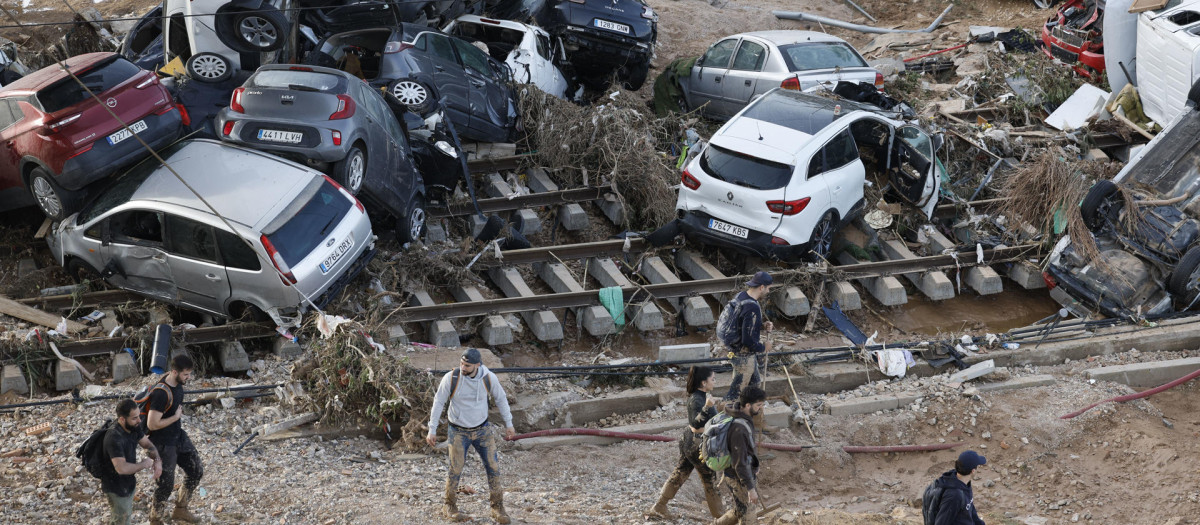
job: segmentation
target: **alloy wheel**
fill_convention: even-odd
[[[420,206],[415,206],[413,210],[411,211],[409,219],[409,228],[410,226],[409,238],[415,241],[419,239],[425,223],[425,210]]]
[[[352,194],[356,194],[360,191],[363,181],[365,170],[365,162],[364,157],[361,151],[355,149],[353,155],[350,160],[347,172],[347,188]]]
[[[277,41],[278,35],[273,25],[267,20],[261,17],[255,16],[247,16],[240,22],[238,30],[243,40],[256,47],[263,48],[269,48]]]
[[[48,217],[57,217],[62,214],[63,207],[61,199],[48,180],[43,177],[35,177],[33,181],[33,193],[37,201],[39,206]]]

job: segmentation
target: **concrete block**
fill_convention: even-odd
[[[717,279],[726,277],[723,273],[699,254],[689,250],[681,250],[677,252],[675,262],[677,267],[681,270],[685,272],[695,280]],[[734,297],[732,293],[719,293],[713,295],[722,305]]]
[[[617,329],[615,324],[615,320],[605,307],[601,306],[582,307],[576,311],[576,315],[580,316],[584,329],[591,335],[595,337],[601,337],[605,335],[616,333]]]
[[[477,237],[485,225],[487,221],[486,217],[482,217],[477,214],[471,214],[468,218],[472,238]]]
[[[495,346],[507,344],[511,344],[514,339],[512,329],[508,322],[502,317],[494,314],[483,319],[479,326],[479,335],[484,339],[486,346]]]
[[[690,326],[698,327],[709,326],[716,323],[716,319],[712,310],[708,303],[702,297],[686,297],[683,302],[683,312],[685,323]]]
[[[612,194],[607,194],[601,199],[593,201],[601,210],[608,219],[614,224],[622,227],[626,221],[624,206],[622,201]]]
[[[885,306],[894,306],[907,304],[907,292],[901,283],[893,276],[883,276],[881,277],[870,277],[856,280],[878,301]],[[836,257],[839,264],[845,266],[861,263],[849,253],[844,251],[839,253]]]
[[[613,260],[606,258],[592,258],[587,265],[589,274],[599,282],[602,287],[626,287],[633,285],[619,269]],[[626,311],[626,317],[633,316],[632,322],[638,330],[643,331],[659,330],[665,326],[662,313],[654,302],[647,302],[639,306],[631,305]]]
[[[522,317],[538,339],[543,341],[560,340],[564,337],[561,323],[557,317],[547,310],[521,312]],[[488,271],[489,276],[506,297],[522,297],[535,295],[515,268],[496,268]]]
[[[535,266],[541,279],[557,293],[567,293],[584,291],[583,287],[577,282],[566,266],[560,263],[543,263]],[[603,306],[582,307],[575,310],[589,334],[599,336],[615,333],[616,329],[614,320],[610,313]]]
[[[17,270],[18,279],[24,279],[37,270],[37,265],[35,260],[30,258],[23,258],[18,261]]]
[[[538,448],[587,444],[596,445],[606,445],[622,442],[622,439],[596,436],[574,435],[576,436],[555,436],[524,439],[517,442],[517,447],[526,450]],[[609,427],[605,430],[628,433],[649,434],[663,434],[674,435],[681,428],[687,425],[686,419],[664,420],[621,426]],[[775,405],[764,408],[764,421],[769,426],[777,428],[787,428],[790,424],[791,407]]]
[[[711,345],[707,343],[698,343],[696,344],[668,345],[660,346],[658,352],[657,360],[665,362],[674,361],[681,361],[703,359],[708,359],[711,355]]]
[[[59,391],[67,391],[83,383],[82,374],[73,364],[61,360],[56,362],[55,372],[55,388]]]
[[[525,172],[525,183],[533,193],[545,193],[559,190],[559,186],[553,182],[546,172],[540,168],[531,168]]]
[[[837,301],[842,311],[850,311],[863,308],[861,298],[858,292],[849,282],[841,281],[831,281],[826,284],[826,294],[829,300],[828,306]]]
[[[976,388],[981,392],[994,392],[1053,385],[1057,382],[1054,376],[1046,374],[1022,377],[998,383],[986,383],[977,385]]]
[[[424,323],[428,343],[436,346],[451,347],[455,347],[459,346],[461,339],[452,322],[448,320],[435,320]],[[417,290],[412,293],[410,302],[417,306],[429,306],[437,304],[426,290]]]
[[[638,270],[639,274],[653,284],[676,283],[681,282],[678,276],[657,256],[652,256],[644,258]],[[682,298],[670,298],[665,300],[670,303],[678,311],[682,305]]]
[[[484,192],[488,197],[497,198],[506,197],[514,192],[512,187],[508,183],[499,173],[490,173],[485,177],[484,186]]]
[[[140,374],[132,355],[124,351],[119,351],[114,354],[111,369],[111,374],[113,383],[118,383],[130,377],[138,377]],[[247,369],[248,367],[248,358],[247,360]]]
[[[925,272],[916,272],[904,274],[919,290],[932,300],[944,300],[954,297],[954,284],[942,271],[927,271]],[[886,241],[881,245],[884,251],[892,260],[903,259],[913,259],[917,256],[911,252],[903,241],[897,240]]]
[[[397,325],[393,325],[388,328],[388,341],[392,344],[409,344],[409,339],[403,325],[398,324]]]
[[[425,241],[430,243],[437,242],[442,242],[448,240],[448,234],[444,226],[440,220],[428,222],[427,221],[425,237]]]
[[[522,209],[515,212],[516,216],[512,220],[520,224],[520,232],[524,235],[532,235],[541,231],[542,227],[542,222],[536,211],[529,209]]]
[[[273,353],[277,356],[283,359],[294,359],[300,357],[303,353],[303,348],[297,343],[291,340],[280,337],[275,339],[273,345]]]
[[[944,253],[948,250],[957,251],[957,245],[938,231],[934,230],[935,231],[925,231],[926,234],[931,255]]]
[[[958,371],[950,376],[949,381],[954,382],[961,383],[969,380],[974,379],[993,372],[996,369],[994,360],[989,360],[974,364],[966,369]]]
[[[590,225],[590,220],[585,210],[577,203],[564,204],[558,208],[558,219],[560,224],[569,231],[576,231],[585,229]]]
[[[242,372],[250,369],[250,362],[249,357],[242,344],[237,341],[229,341],[221,344],[218,351],[219,361],[224,372]]]
[[[3,370],[3,374],[0,378],[0,394],[6,393],[11,391],[20,394],[29,394],[29,388],[28,384],[18,365],[4,365]]]
[[[1019,285],[1026,289],[1037,289],[1046,287],[1040,268],[1027,261],[1019,261],[1012,264],[1009,270],[1008,277]]]
[[[794,317],[808,314],[811,307],[809,300],[799,288],[790,286],[776,289],[769,294],[773,304],[782,314],[788,317]]]
[[[965,276],[965,281],[970,288],[980,295],[989,295],[1003,292],[1003,284],[1000,276],[993,268],[986,266],[977,266],[967,269]]]
[[[1086,370],[1085,374],[1090,378],[1100,381],[1113,381],[1137,388],[1158,386],[1174,380],[1200,369],[1200,357],[1163,361],[1111,366]]]
[[[886,394],[834,401],[826,404],[825,409],[826,413],[836,416],[841,415],[867,414],[879,411],[892,410],[909,405],[922,395],[911,391],[893,394]]]

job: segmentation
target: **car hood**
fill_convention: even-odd
[[[630,32],[628,36],[641,40],[650,39],[653,35],[656,23],[652,20],[641,16],[646,6],[634,0],[587,0],[584,4],[562,1],[555,8],[560,14],[565,23],[578,26],[595,28],[594,22],[597,18],[630,26]]]
[[[723,127],[710,139],[711,143],[727,149],[767,160],[790,165],[797,164],[795,151],[810,139],[811,135],[786,127],[754,119],[744,118],[734,118]],[[787,145],[785,149],[777,145]]]

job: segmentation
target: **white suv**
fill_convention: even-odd
[[[936,205],[942,167],[934,154],[941,142],[917,127],[893,118],[894,114],[873,106],[840,99],[775,88],[747,106],[716,132],[705,149],[684,168],[677,204],[680,228],[686,236],[703,244],[717,245],[766,258],[795,261],[810,251],[827,258],[834,233],[864,208],[864,185],[869,171],[889,186],[888,194],[919,207],[928,218]]]

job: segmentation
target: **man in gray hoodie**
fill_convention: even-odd
[[[469,347],[461,356],[460,367],[445,374],[440,383],[432,406],[426,441],[432,447],[437,443],[436,434],[442,412],[448,403],[447,417],[448,421],[449,468],[445,491],[444,511],[446,518],[452,521],[466,521],[471,518],[457,509],[457,489],[465,462],[467,449],[473,447],[480,456],[487,475],[493,519],[502,524],[511,523],[503,506],[503,490],[500,477],[498,452],[500,443],[499,429],[488,421],[489,396],[495,401],[505,424],[505,439],[512,439],[515,435],[511,414],[505,392],[494,374],[483,365],[479,350]]]

